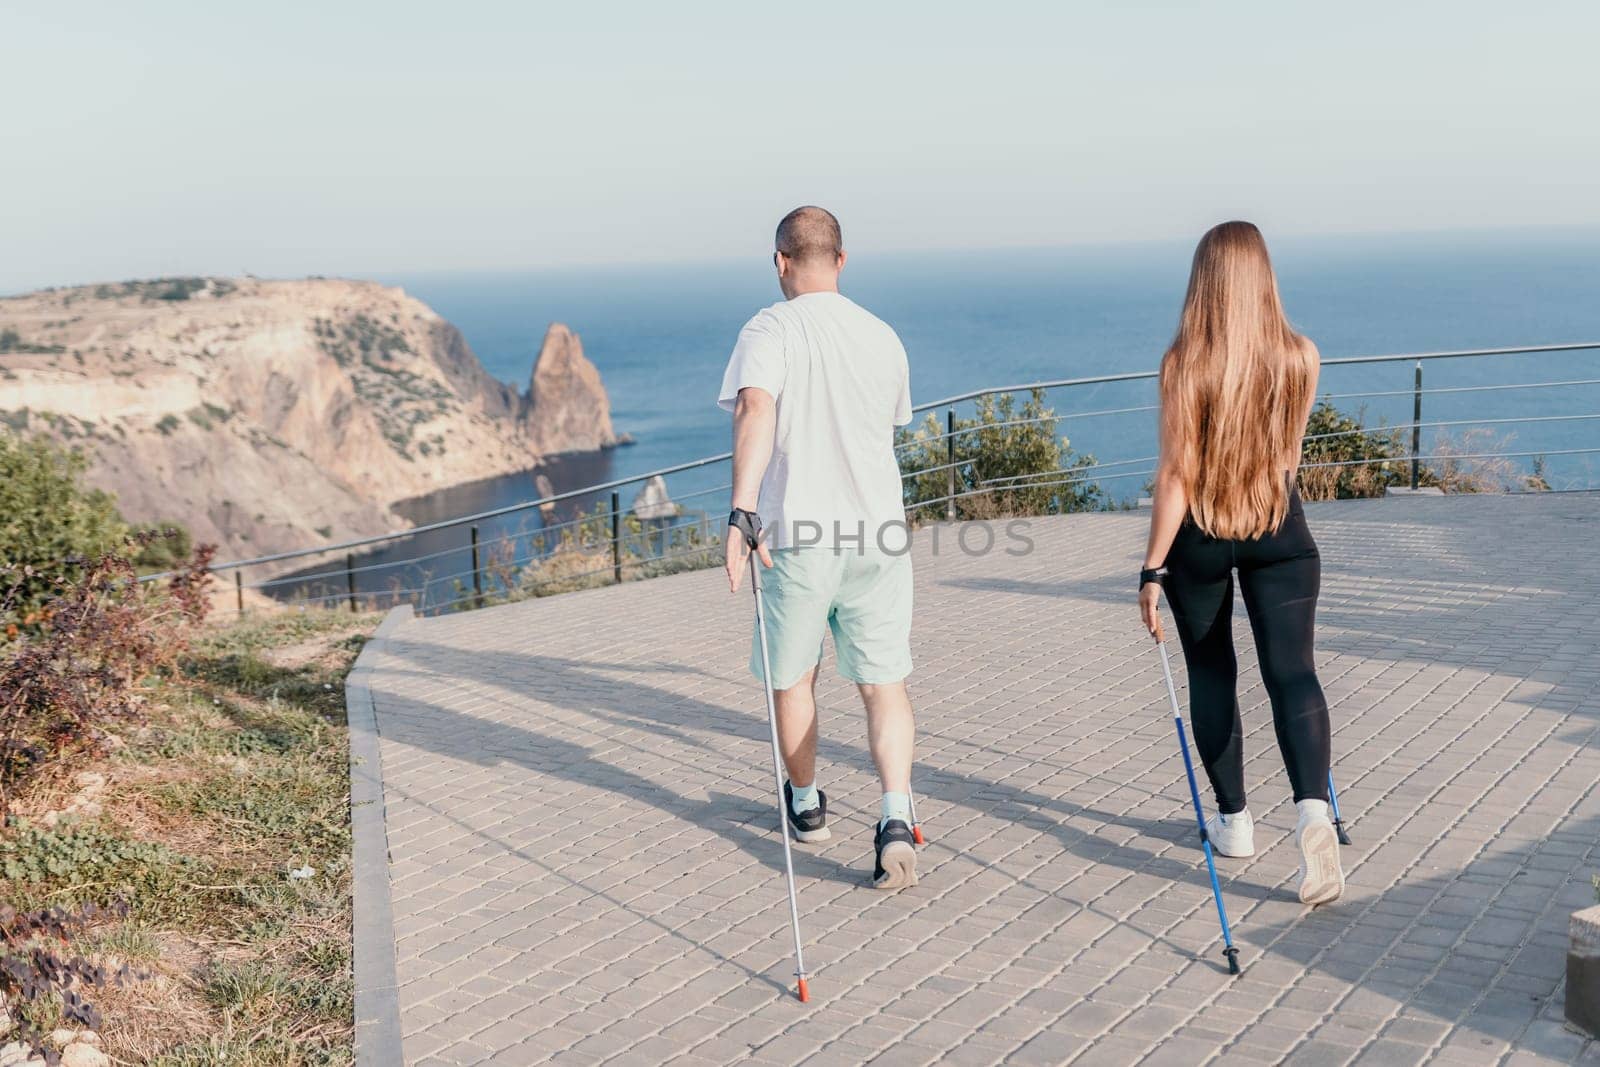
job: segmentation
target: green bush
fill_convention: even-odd
[[[69,561],[100,556],[119,547],[128,533],[109,494],[84,486],[80,479],[86,465],[81,453],[65,451],[41,439],[23,440],[0,430],[0,568],[9,568],[20,585],[10,609],[14,616],[26,618],[59,589]],[[0,626],[18,619],[0,619]]]
[[[974,418],[957,419],[953,439],[932,413],[919,430],[901,430],[896,441],[902,470],[906,473],[904,502],[913,523],[944,517],[943,499],[949,492],[950,442],[954,443],[957,518],[976,519],[1101,509],[1107,506],[1107,497],[1098,483],[1083,479],[1096,462],[1094,456],[1075,452],[1066,438],[1056,438],[1057,416],[1046,404],[1043,390],[1034,389],[1019,408],[1013,393],[979,398]]]
[[[177,569],[193,555],[193,538],[187,529],[174,522],[137,524],[132,532],[135,543],[139,546],[131,559],[135,567],[142,575]]]
[[[0,354],[11,353],[59,354],[65,351],[64,347],[60,345],[47,345],[24,341],[15,329],[7,328],[0,331]]]
[[[1298,481],[1302,496],[1307,499],[1318,500],[1382,496],[1388,487],[1408,483],[1410,448],[1403,430],[1383,427],[1369,428],[1364,425],[1364,411],[1352,415],[1341,411],[1326,399],[1315,404],[1308,421]]]

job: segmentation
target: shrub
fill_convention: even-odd
[[[1429,452],[1436,458],[1422,461],[1419,484],[1437,486],[1447,493],[1481,493],[1504,492],[1515,486],[1534,491],[1549,490],[1544,477],[1542,463],[1536,463],[1533,476],[1521,475],[1514,460],[1493,455],[1508,450],[1513,439],[1511,435],[1500,435],[1487,428],[1467,429],[1457,437],[1440,432]]]
[[[108,983],[123,984],[132,976],[126,963],[116,974],[108,974],[105,969],[76,955],[64,959],[56,950],[79,937],[106,913],[90,904],[71,910],[55,907],[22,912],[0,902],[0,999],[14,1005],[13,1033],[49,1064],[59,1064],[61,1055],[44,1045],[49,1026],[40,1023],[67,1022],[98,1030],[103,1024],[99,1011],[83,997],[82,991],[105,988]]]
[[[701,512],[698,520],[681,514],[672,518],[642,520],[630,511],[618,517],[618,541],[613,555],[610,510],[602,508],[590,514],[580,510],[574,519],[552,528],[509,536],[484,546],[481,562],[483,593],[479,596],[470,578],[453,580],[444,603],[430,603],[430,607],[465,610],[478,605],[498,604],[613,584],[619,567],[622,580],[634,580],[723,565],[720,520]],[[397,584],[391,595],[400,600],[404,593]]]
[[[42,606],[39,630],[7,647],[0,662],[0,823],[5,818],[18,791],[40,769],[76,752],[98,750],[104,738],[99,723],[105,718],[134,716],[141,706],[140,683],[153,671],[174,665],[187,637],[188,623],[202,619],[209,605],[204,593],[212,547],[206,545],[172,581],[169,590],[141,587],[128,558],[108,553],[82,563],[62,584],[62,591]],[[17,569],[10,589],[0,596],[0,612],[10,609],[13,600],[32,578],[32,568]]]
[[[6,604],[0,607],[0,626],[31,625],[45,602],[60,591],[62,579],[76,561],[105,555],[121,544],[127,532],[109,494],[85,487],[80,480],[86,462],[80,453],[64,451],[42,439],[24,440],[0,431],[0,568],[10,573],[0,587],[8,589]]]
[[[1322,400],[1313,408],[1307,425],[1298,480],[1301,496],[1309,501],[1382,496],[1389,486],[1403,484],[1409,480],[1409,447],[1402,430],[1382,427],[1367,428],[1364,423],[1364,410],[1352,415],[1342,412],[1327,400]]]
[[[11,327],[0,331],[0,354],[8,353],[59,354],[66,352],[62,345],[49,345],[24,341],[16,330]]]
[[[1308,422],[1298,483],[1304,499],[1319,500],[1382,496],[1390,486],[1410,485],[1410,437],[1404,428],[1364,426],[1364,411],[1351,416],[1324,400],[1315,405]],[[1508,449],[1513,439],[1479,427],[1454,436],[1439,431],[1430,446],[1423,446],[1417,484],[1451,493],[1501,492],[1514,487],[1535,491],[1549,489],[1542,460],[1535,460],[1531,474],[1522,475],[1512,460],[1491,455]]]
[[[957,517],[965,519],[1089,510],[1106,507],[1105,491],[1085,474],[1096,462],[1092,455],[1075,453],[1066,438],[1056,438],[1057,417],[1045,404],[1044,391],[1035,389],[1018,409],[1013,393],[979,398],[974,418],[956,420],[954,438],[946,437],[946,430],[931,413],[920,429],[898,433],[897,444],[902,470],[911,476],[905,480],[905,505],[913,523],[943,516],[942,500],[949,492],[950,441],[954,441]]]
[[[132,558],[133,565],[142,575],[173,570],[181,566],[192,557],[194,549],[192,537],[187,529],[174,522],[161,522],[134,526],[132,540],[138,547]]]

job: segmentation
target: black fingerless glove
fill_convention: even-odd
[[[760,517],[756,512],[738,508],[734,508],[731,512],[728,521],[728,526],[738,530],[745,540],[748,547],[752,550],[756,548],[760,540],[762,529]]]

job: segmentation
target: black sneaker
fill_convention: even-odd
[[[831,832],[826,825],[826,795],[818,789],[818,806],[798,814],[793,810],[793,793],[791,784],[786,780],[784,784],[784,807],[795,839],[802,843],[811,843],[824,841],[831,839]]]
[[[891,819],[881,825],[875,836],[876,861],[873,879],[874,888],[886,890],[906,888],[917,885],[916,852],[912,830],[903,820]]]

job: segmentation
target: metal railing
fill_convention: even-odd
[[[646,574],[698,556],[706,563],[720,544],[720,526],[704,508],[684,509],[684,502],[730,491],[726,483],[672,497],[682,522],[640,519],[622,506],[621,489],[730,462],[732,453],[723,453],[441,521],[322,546],[268,554],[214,564],[213,572],[233,572],[238,608],[243,612],[247,588],[272,595],[288,592],[294,602],[333,604],[411,600],[422,612],[443,611],[467,602],[478,607],[501,595],[537,595],[542,587],[599,581],[622,582],[629,573]],[[901,472],[904,481],[943,473],[943,494],[906,502],[910,515],[942,504],[946,521],[958,518],[964,500],[1011,490],[1095,486],[1153,476],[1155,457],[1148,455],[990,478],[977,471],[971,458],[959,455],[958,440],[972,433],[1046,422],[1056,423],[1152,413],[1155,403],[1128,404],[1083,411],[1069,410],[958,426],[958,406],[991,396],[1155,381],[1158,370],[1044,380],[974,390],[913,406],[914,414],[944,411],[943,432],[917,431],[897,443],[898,453],[916,447],[928,458],[942,442],[944,461]],[[1600,447],[1428,454],[1422,450],[1423,428],[1529,426],[1600,419],[1600,412],[1423,421],[1424,397],[1532,389],[1568,389],[1600,385],[1600,376],[1424,388],[1424,365],[1432,361],[1597,352],[1600,342],[1579,343],[1347,357],[1322,360],[1323,369],[1397,363],[1414,364],[1410,388],[1319,393],[1319,400],[1412,397],[1411,420],[1306,436],[1308,441],[1345,436],[1410,432],[1409,451],[1397,460],[1409,466],[1409,486],[1418,488],[1430,463],[1600,454]],[[357,560],[356,549],[371,550],[465,527],[465,537],[451,545],[394,559]],[[575,549],[578,559],[596,563],[588,569],[513,582],[505,576],[544,561],[561,549]],[[244,570],[341,555],[344,559],[311,573],[279,573],[255,582],[244,582]],[[610,505],[559,523],[547,521],[560,506],[596,501],[608,492]],[[540,514],[540,524],[484,539],[485,526],[513,517]],[[1396,463],[1393,455],[1303,464],[1308,469]],[[397,576],[388,587],[360,589],[362,581],[387,572]],[[493,553],[510,553],[510,567],[493,563]],[[462,564],[442,575],[430,574],[429,565],[452,566]]]

